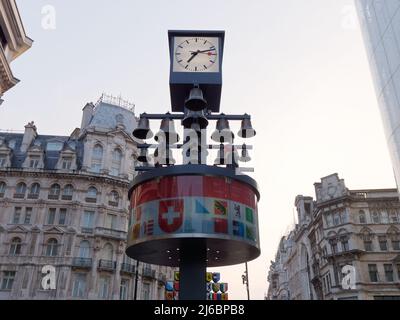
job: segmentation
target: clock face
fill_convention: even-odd
[[[219,72],[219,39],[216,37],[175,37],[174,50],[174,55],[173,72]]]

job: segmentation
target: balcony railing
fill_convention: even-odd
[[[115,261],[107,260],[99,260],[99,264],[98,269],[108,271],[115,271],[116,269],[116,263]]]
[[[81,232],[84,233],[89,234],[93,234],[94,229],[89,227],[81,227]]]
[[[28,199],[38,199],[39,198],[39,194],[28,194]]]
[[[85,200],[87,203],[96,203],[97,202],[97,198],[86,197]]]
[[[73,258],[72,265],[73,267],[78,268],[91,268],[92,266],[92,259],[90,258]]]
[[[108,203],[109,205],[114,207],[118,207],[118,202],[113,201],[109,201]]]
[[[14,198],[17,199],[24,199],[25,198],[25,194],[14,194]]]
[[[126,232],[124,231],[116,230],[102,227],[98,227],[97,229],[96,227],[95,234],[97,235],[111,238],[121,240],[125,240],[126,238]]]
[[[50,200],[59,200],[60,195],[50,195],[49,193],[48,198]]]
[[[135,266],[128,263],[122,263],[121,266],[121,272],[132,273],[132,274],[135,273]]]
[[[153,279],[155,278],[155,270],[153,270],[150,268],[145,268],[144,267],[142,276],[145,277]]]
[[[68,201],[72,200],[72,195],[62,195],[62,200],[64,200]]]

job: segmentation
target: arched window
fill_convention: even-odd
[[[6,184],[4,182],[0,182],[0,198],[4,197],[5,192],[6,188]]]
[[[113,246],[109,243],[108,243],[104,246],[102,254],[102,258],[103,260],[112,261],[113,259]]]
[[[12,239],[11,243],[10,248],[9,254],[12,255],[20,255],[21,253],[22,242],[20,238],[16,237],[17,238]]]
[[[373,223],[377,223],[376,224],[380,223],[380,216],[379,212],[374,211],[372,214],[372,219]]]
[[[112,162],[111,175],[116,176],[117,176],[120,174],[122,158],[122,153],[120,149],[115,149],[113,152],[112,158]]]
[[[26,193],[27,187],[25,183],[22,182],[18,184],[16,188],[16,193],[14,197],[17,198],[24,198]]]
[[[94,187],[90,187],[87,192],[86,201],[87,202],[96,203],[97,201],[97,194],[98,192],[96,188]]]
[[[359,213],[359,221],[361,224],[365,224],[366,222],[366,216],[364,211],[362,210],[360,210]]]
[[[99,173],[102,167],[103,152],[103,148],[101,145],[97,144],[93,149],[92,155],[91,170],[92,172]]]
[[[60,196],[61,188],[59,184],[54,184],[50,187],[49,196],[48,198],[54,200],[58,200]]]
[[[56,239],[52,238],[47,241],[46,248],[46,256],[48,256],[52,257],[57,256],[58,252],[58,241]]]
[[[35,183],[31,185],[28,197],[31,198],[37,199],[39,197],[40,189],[40,185],[39,183]]]
[[[89,242],[85,240],[80,243],[79,250],[79,254],[78,252],[79,258],[86,258],[84,259],[90,258],[90,244]]]
[[[119,195],[117,191],[113,190],[110,194],[110,198],[109,205],[117,207],[119,204]]]
[[[65,200],[72,200],[74,189],[74,187],[70,184],[69,184],[65,186],[63,190],[62,199]]]

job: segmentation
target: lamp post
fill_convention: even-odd
[[[246,261],[245,265],[246,269],[243,274],[242,277],[242,281],[245,286],[246,284],[247,295],[247,299],[250,300],[249,282],[248,269],[248,265]]]

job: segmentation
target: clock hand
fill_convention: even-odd
[[[214,51],[217,49],[209,49],[205,50],[201,50],[193,51],[189,51],[193,54],[194,53],[204,53],[212,51]]]
[[[188,62],[186,63],[190,63],[195,57],[196,56],[198,55],[199,51],[195,52],[192,52],[191,55],[192,55],[190,59],[186,61]]]

